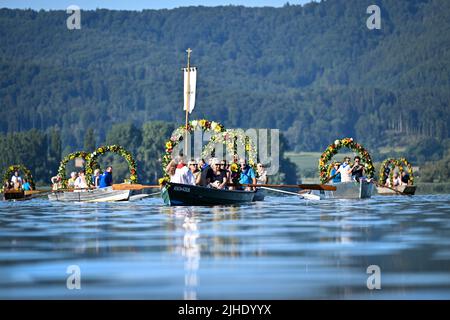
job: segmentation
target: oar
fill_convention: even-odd
[[[399,194],[407,196],[412,196],[410,195],[405,193],[388,186],[383,186],[378,183],[374,180],[372,180],[372,184],[373,182],[376,186],[381,187],[383,187],[394,191]]]
[[[326,179],[323,183],[324,184],[328,183],[328,182],[336,177],[339,173],[340,172],[337,173],[330,177]]]
[[[269,191],[281,193],[290,195],[301,196],[299,195],[301,194],[292,192],[280,190],[272,188],[265,187],[261,187],[261,189],[267,190]]]
[[[133,184],[112,184],[113,190],[140,190],[154,188],[159,188],[162,186],[158,185],[151,185]]]
[[[240,184],[242,185],[228,184],[231,186],[235,186],[256,187],[260,187],[281,188],[296,188],[312,190],[319,190],[336,191],[336,187],[334,186],[325,185],[319,184],[300,184],[296,185],[272,184]]]

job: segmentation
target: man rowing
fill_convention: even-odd
[[[112,168],[110,165],[100,177],[99,189],[100,188],[106,188],[111,186],[113,181],[112,174]]]

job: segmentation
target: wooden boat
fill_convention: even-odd
[[[208,206],[213,205],[228,205],[252,202],[257,191],[226,190],[221,190],[212,188],[174,183],[170,183],[163,188],[161,194],[165,204],[173,206],[181,206],[186,205],[191,206],[204,205]]]
[[[26,198],[25,193],[23,190],[17,190],[11,189],[13,190],[4,190],[3,195],[3,199],[6,200],[23,200]]]
[[[410,185],[402,185],[400,186],[394,187],[395,190],[400,191],[398,192],[397,192],[389,188],[383,187],[378,186],[376,189],[378,194],[381,195],[398,195],[400,194],[399,192],[403,193],[409,195],[414,195],[416,190],[416,186]]]
[[[336,187],[336,191],[327,191],[323,190],[317,191],[313,191],[313,195],[318,195],[322,199],[365,199],[370,198],[373,192],[373,187],[374,189],[373,183],[365,181],[358,182],[354,181],[355,182],[344,182],[342,183],[330,184]]]
[[[27,191],[19,190],[5,190],[3,193],[3,200],[27,200],[32,199],[33,196],[43,192],[45,191],[37,190],[31,190]]]
[[[103,188],[90,190],[76,191],[55,191],[48,195],[49,201],[79,202],[104,202],[125,201],[129,200],[132,190],[115,190],[111,187]]]

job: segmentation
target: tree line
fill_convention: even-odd
[[[64,11],[0,10],[0,132],[9,133],[37,129],[45,132],[50,128],[59,127],[63,146],[78,149],[83,148],[85,131],[94,127],[97,138],[104,142],[112,125],[119,122],[130,122],[140,129],[147,122],[156,120],[183,123],[181,105],[183,100],[181,67],[185,64],[185,48],[193,48],[192,64],[199,66],[196,118],[207,118],[222,122],[228,128],[278,128],[284,133],[289,151],[321,151],[336,138],[351,136],[373,150],[385,146],[413,146],[419,139],[432,138],[442,141],[450,137],[450,115],[448,108],[450,101],[450,41],[447,30],[450,24],[450,2],[431,0],[380,0],[382,29],[369,31],[366,26],[367,7],[373,3],[368,0],[334,0],[302,5],[287,5],[281,8],[248,8],[240,6],[206,7],[190,7],[171,10],[116,11],[108,10],[82,11],[82,29],[69,31],[64,24],[68,16]]]

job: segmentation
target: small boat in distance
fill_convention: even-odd
[[[104,188],[88,190],[62,191],[55,191],[48,195],[50,201],[77,202],[106,202],[125,201],[129,200],[132,190],[114,190],[113,187]]]
[[[330,185],[336,187],[336,191],[332,191],[322,190],[314,192],[315,195],[319,195],[321,199],[366,199],[371,198],[373,191],[374,187],[373,183],[364,180],[359,182],[354,181],[352,182],[346,182],[331,184]]]
[[[206,206],[221,205],[228,205],[248,203],[253,202],[256,192],[257,191],[228,190],[224,190],[198,186],[174,183],[170,183],[163,187],[161,194],[165,204],[172,206],[197,206],[202,205]]]
[[[38,190],[29,190],[25,191],[21,190],[17,190],[11,189],[13,190],[5,190],[3,193],[3,200],[29,200],[33,198],[33,196],[43,192],[44,191]]]
[[[411,185],[402,185],[393,188],[389,188],[378,186],[376,189],[378,194],[381,195],[397,195],[401,193],[408,195],[414,195],[416,191],[417,186]],[[391,189],[394,189],[398,191],[399,192],[397,192]]]

